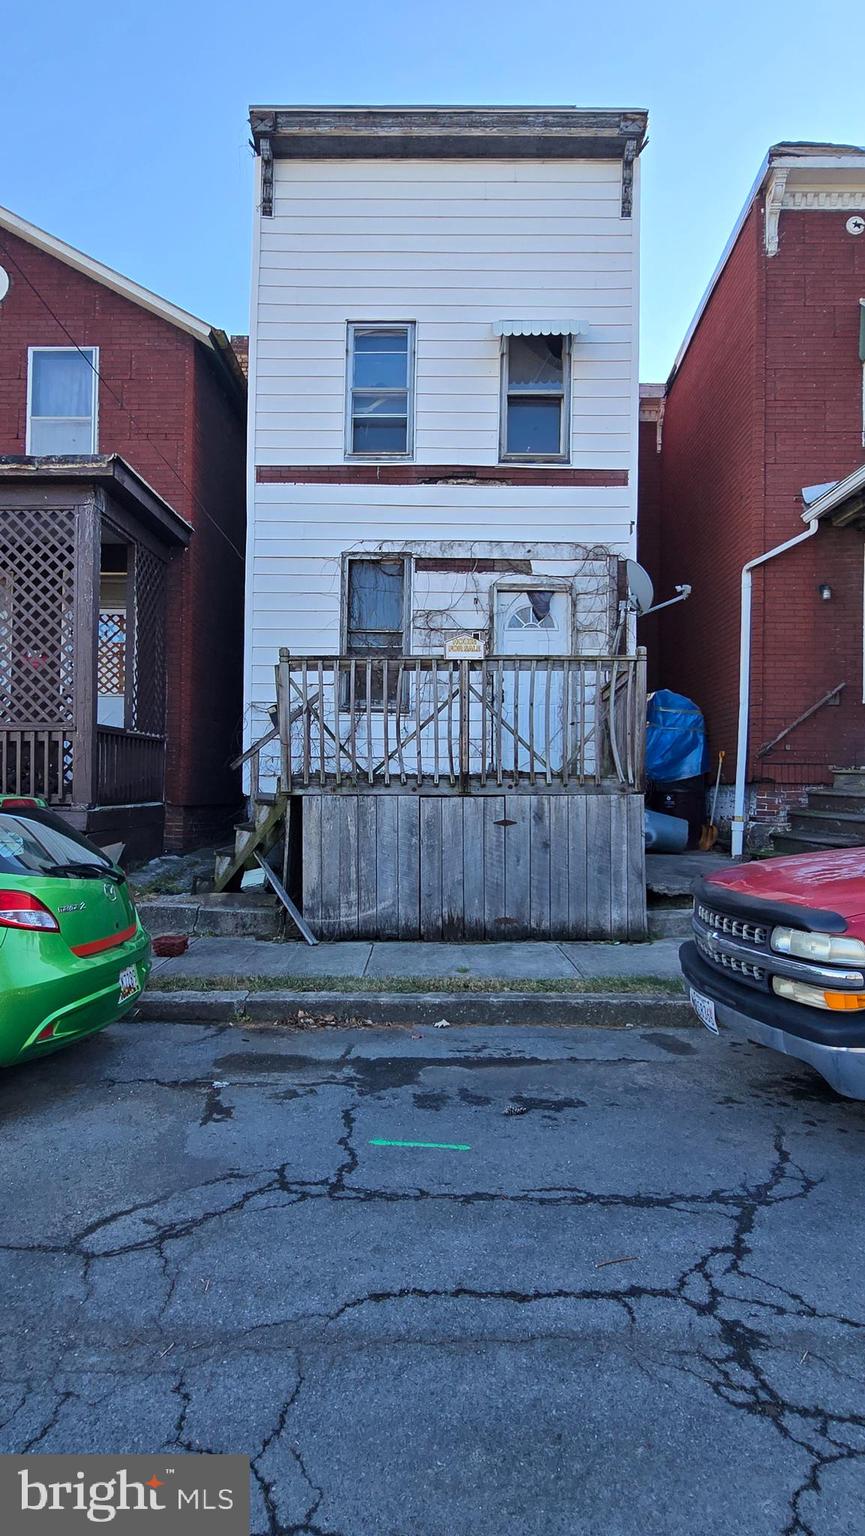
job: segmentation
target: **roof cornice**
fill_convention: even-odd
[[[778,248],[778,221],[782,208],[858,208],[865,200],[865,150],[850,146],[826,146],[821,154],[817,145],[803,145],[800,153],[794,144],[778,144],[768,150],[679,348],[667,381],[667,390],[671,387],[716,286],[753,207],[764,188],[767,193],[767,221],[764,237],[767,255],[774,255]],[[821,199],[809,191],[798,191],[790,174],[805,171],[837,178],[838,173],[855,172],[863,189],[850,196],[838,190],[834,181]]]
[[[636,142],[637,154],[646,142],[647,112],[642,109],[587,110],[564,107],[308,107],[252,106],[249,114],[255,152],[260,153],[263,139],[268,141],[273,155],[282,158],[623,158],[627,144]]]

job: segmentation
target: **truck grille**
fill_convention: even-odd
[[[766,948],[769,942],[770,932],[769,927],[742,919],[709,907],[699,901],[696,905],[696,914],[702,923],[725,936],[738,939],[761,948]]]
[[[696,933],[695,940],[700,954],[711,964],[748,982],[764,988],[768,986],[768,973],[764,967],[738,956],[731,955],[715,950],[702,934]]]

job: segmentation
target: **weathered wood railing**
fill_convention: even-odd
[[[277,671],[276,725],[243,755],[251,765],[253,795],[278,785],[287,793],[332,789],[472,791],[641,787],[645,709],[645,657],[497,657],[459,661],[424,655],[382,659],[338,656],[295,657],[281,651]]]
[[[96,801],[101,804],[130,804],[158,801],[163,798],[165,742],[161,735],[127,731],[121,728],[99,725],[96,732]]]
[[[42,797],[52,804],[69,804],[73,798],[72,772],[76,733],[68,724],[42,724],[18,727],[0,726],[0,793]]]

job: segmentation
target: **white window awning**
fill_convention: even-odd
[[[493,322],[493,334],[500,336],[548,335],[563,336],[580,336],[586,334],[587,326],[584,320],[572,318],[565,319],[531,319],[499,320]]]

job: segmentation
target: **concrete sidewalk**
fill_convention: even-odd
[[[671,980],[679,978],[678,951],[680,939],[668,939],[642,944],[527,942],[455,943],[385,942],[325,942],[313,947],[294,942],[265,942],[249,939],[191,937],[186,954],[176,958],[154,960],[153,986],[157,988],[168,978],[223,979],[245,989],[266,979],[327,978],[447,980],[451,978],[482,978],[499,982],[527,980],[540,982],[586,979]]]
[[[344,942],[309,947],[300,943],[193,937],[184,956],[155,961],[153,976],[139,1008],[139,1017],[178,1022],[218,1022],[266,1025],[368,1027],[372,1025],[503,1024],[590,1025],[608,1027],[655,1027],[693,1022],[678,968],[679,939],[640,944],[526,942],[461,944]]]

